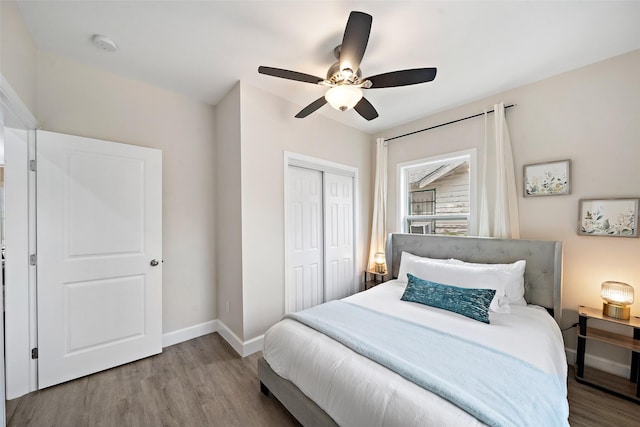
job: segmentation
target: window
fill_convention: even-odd
[[[475,150],[463,152],[419,160],[398,165],[400,187],[399,228],[402,232],[424,234],[465,235],[474,234],[474,223],[471,214],[474,210],[475,200],[475,183],[474,174]]]
[[[435,221],[422,218],[425,216],[433,216],[436,212],[436,189],[428,189],[426,190],[420,190],[410,191],[408,194],[408,205],[407,207],[408,215],[416,218],[408,220],[408,230],[410,233],[425,234],[432,234],[435,230]]]

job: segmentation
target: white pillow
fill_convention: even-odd
[[[421,261],[429,261],[437,263],[449,263],[449,260],[445,259],[437,259],[425,257],[422,257],[403,251],[401,257],[398,277],[397,280],[404,283],[408,282],[407,273],[411,274],[417,277],[421,277],[417,273],[419,270],[419,265]]]
[[[526,261],[522,259],[511,264],[493,264],[475,263],[467,262],[455,259],[450,259],[449,262],[453,264],[464,265],[475,267],[482,267],[495,268],[506,272],[509,276],[508,282],[505,289],[506,295],[510,305],[526,306],[527,302],[524,298],[525,291],[524,286],[524,273],[526,266]]]
[[[406,257],[408,262],[404,262],[406,252],[402,254],[400,272],[403,276],[399,275],[398,280],[407,282],[407,272],[422,279],[442,284],[468,288],[494,289],[496,292],[489,309],[496,312],[510,313],[509,301],[506,296],[505,290],[510,277],[506,271],[491,267],[471,266],[449,262],[448,260],[436,260],[423,257],[417,257],[413,255]]]

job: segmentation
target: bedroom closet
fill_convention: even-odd
[[[285,175],[285,250],[286,254],[285,301],[287,312],[296,311],[314,306],[330,300],[342,298],[355,292],[356,288],[354,247],[354,188],[355,172],[293,159],[289,159]]]

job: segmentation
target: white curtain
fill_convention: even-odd
[[[511,238],[516,239],[520,238],[516,185],[512,151],[508,128],[506,121],[504,103],[494,105],[493,127],[485,110],[485,143],[483,175],[480,198],[479,236],[488,237]]]
[[[385,252],[386,229],[387,213],[387,174],[388,152],[388,143],[382,138],[378,138],[376,142],[376,168],[374,194],[374,199],[372,223],[370,247],[367,269],[371,271],[375,270],[374,258],[376,253]]]

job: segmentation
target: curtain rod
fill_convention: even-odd
[[[455,123],[469,119],[481,116],[485,114],[484,112],[455,120],[444,123],[415,131],[405,134],[386,139],[385,138],[385,142],[391,141],[397,139],[412,135],[429,130]],[[504,107],[506,111],[506,109],[517,106],[517,104],[512,104]],[[496,110],[491,110],[486,113],[492,113]]]

